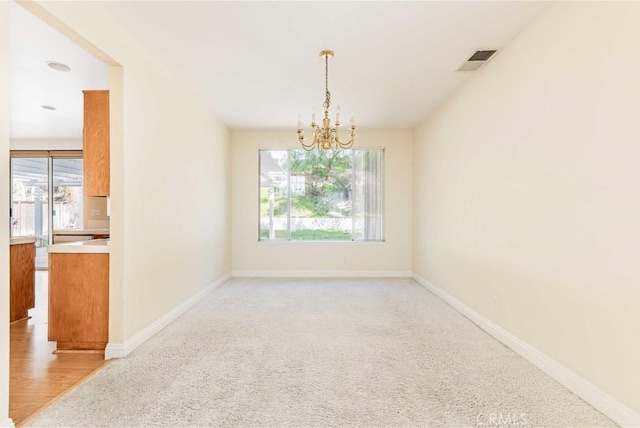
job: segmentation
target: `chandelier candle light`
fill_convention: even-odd
[[[315,119],[315,113],[312,114],[312,120],[311,125],[313,136],[313,142],[307,143],[304,133],[302,120],[298,119],[298,123],[297,132],[299,141],[305,150],[310,151],[316,148],[319,150],[329,150],[348,149],[353,145],[356,135],[356,126],[353,118],[351,119],[350,132],[350,138],[348,142],[342,142],[339,137],[340,117],[340,107],[337,105],[335,122],[332,128],[331,124],[329,106],[330,108],[331,95],[328,88],[328,59],[334,56],[333,50],[322,50],[319,55],[325,59],[325,102],[323,103],[324,111],[324,115],[321,126],[317,125]]]

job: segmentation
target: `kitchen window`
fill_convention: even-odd
[[[383,209],[384,183],[384,148],[359,148],[350,150],[328,151],[307,151],[300,149],[259,150],[259,241],[384,241]]]

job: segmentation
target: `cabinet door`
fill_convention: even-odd
[[[84,120],[83,143],[84,171],[84,193],[88,196],[110,196],[110,141],[109,118],[109,91],[105,90],[98,91],[84,91]]]
[[[10,245],[10,320],[11,322],[28,317],[28,310],[35,306],[35,244],[29,244]]]
[[[104,350],[108,339],[109,305],[109,254],[55,253],[49,253],[49,282],[48,337],[50,341],[57,341],[57,350],[70,349],[80,350],[85,349],[93,349]]]

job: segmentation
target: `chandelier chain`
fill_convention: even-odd
[[[329,55],[325,55],[325,93],[326,97],[325,102],[322,106],[326,109],[329,109],[330,105],[331,94],[330,93],[328,87],[328,61]]]

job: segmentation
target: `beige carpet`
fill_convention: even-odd
[[[615,426],[607,418],[500,343],[413,281],[402,279],[233,279],[213,292],[204,301],[123,360],[117,360],[29,422],[27,426],[427,426],[519,426],[586,427]]]

